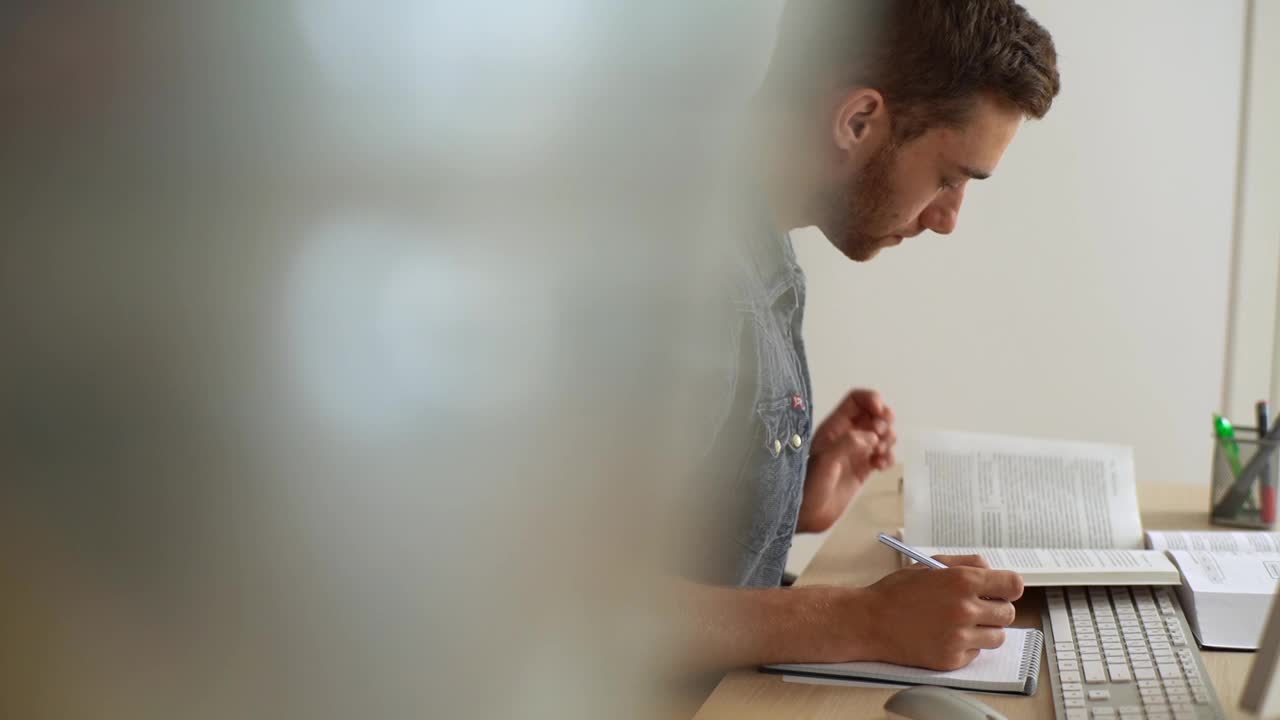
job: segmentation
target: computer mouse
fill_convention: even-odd
[[[1008,720],[1005,716],[997,712],[988,706],[964,693],[947,688],[934,686],[917,686],[902,690],[889,698],[884,707],[890,714],[914,720]]]

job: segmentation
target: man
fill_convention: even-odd
[[[954,230],[968,182],[990,177],[1024,119],[1044,117],[1059,89],[1055,50],[1049,34],[1012,0],[792,0],[783,16],[774,58],[756,105],[750,149],[758,160],[754,179],[772,218],[744,237],[743,267],[735,286],[732,394],[710,455],[732,492],[744,499],[742,522],[730,529],[738,565],[731,582],[751,589],[691,585],[686,590],[698,617],[699,660],[720,664],[876,660],[941,669],[963,667],[983,649],[1000,646],[1023,586],[1016,574],[990,570],[976,557],[944,558],[951,570],[900,570],[865,588],[778,588],[793,533],[826,530],[839,518],[871,472],[894,464],[894,413],[875,391],[852,390],[832,415],[810,432],[811,392],[801,333],[805,284],[785,232],[815,224],[846,257],[860,262],[927,230],[946,235]]]

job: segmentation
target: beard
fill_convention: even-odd
[[[897,156],[898,146],[890,142],[876,152],[861,171],[855,175],[848,185],[838,190],[828,203],[831,230],[825,233],[830,241],[845,255],[855,261],[862,262],[873,259],[884,246],[892,223],[889,201],[891,193],[889,182],[891,171]]]

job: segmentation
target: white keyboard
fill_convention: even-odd
[[[1043,623],[1049,672],[1057,719],[1064,720],[1205,720],[1225,717],[1175,595],[1168,587],[1131,587],[1047,588]]]

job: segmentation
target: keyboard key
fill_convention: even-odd
[[[1157,665],[1161,678],[1182,677],[1182,670],[1176,663],[1161,663]]]
[[[1156,677],[1156,673],[1154,669],[1148,668],[1139,668],[1135,667],[1133,670],[1134,677],[1140,680],[1151,680]]]
[[[1088,720],[1088,715],[1086,710],[1082,708],[1068,708],[1066,712],[1066,720]]]
[[[1130,673],[1128,666],[1123,664],[1109,664],[1107,668],[1111,678],[1112,682],[1128,682],[1132,679]]]
[[[1056,640],[1060,642],[1065,641],[1071,641],[1073,638],[1068,616],[1065,607],[1060,607],[1055,610],[1051,604],[1050,609],[1050,619],[1052,632]]]
[[[1086,683],[1099,683],[1108,681],[1105,673],[1103,663],[1096,661],[1086,661],[1082,663],[1082,669]]]
[[[1084,699],[1076,698],[1067,698],[1063,701],[1065,707],[1069,708],[1076,707],[1082,708],[1086,706],[1086,702]]]
[[[1082,681],[1080,672],[1076,671],[1066,671],[1060,673],[1060,680],[1063,682],[1073,682],[1077,683]]]
[[[1079,666],[1077,662],[1073,660],[1066,661],[1064,660],[1059,660],[1058,665],[1060,670],[1079,670]]]
[[[1088,690],[1088,700],[1099,701],[1111,699],[1109,690],[1103,689]]]
[[[1065,682],[1060,684],[1064,691],[1082,691],[1084,686],[1080,683],[1069,682]]]
[[[1061,693],[1063,697],[1069,699],[1077,699],[1086,697],[1084,691],[1075,691],[1065,690]]]

